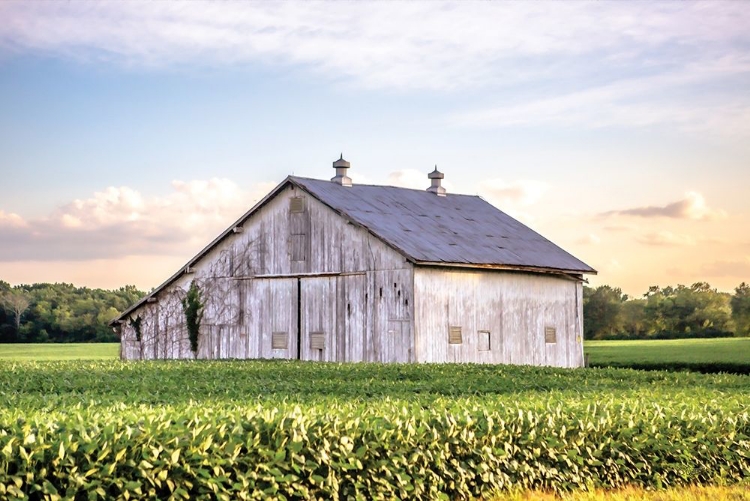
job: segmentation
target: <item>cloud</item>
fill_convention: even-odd
[[[406,188],[425,190],[431,185],[431,183],[427,176],[427,172],[419,171],[415,169],[404,169],[390,172],[387,177],[386,184],[388,185]],[[451,192],[453,188],[453,184],[451,182],[444,179],[441,186],[445,187],[448,192]]]
[[[615,224],[613,225],[607,225],[602,227],[602,230],[609,232],[613,232],[615,233],[635,231],[639,229],[639,225],[625,224]]]
[[[4,228],[18,228],[25,227],[27,224],[22,217],[17,214],[13,213],[7,213],[1,210],[0,211],[0,229]]]
[[[248,209],[275,185],[268,183],[261,183],[248,190],[241,189],[231,180],[214,178],[187,182],[173,181],[170,192],[165,195],[147,198],[130,187],[109,187],[85,199],[78,199],[58,208],[46,217],[27,221],[17,215],[0,212],[0,239],[5,243],[0,248],[0,261],[61,261],[103,259],[137,255],[184,255],[186,249],[197,250]],[[9,220],[14,224],[3,224]]]
[[[576,241],[577,244],[586,245],[597,245],[601,243],[601,238],[596,235],[592,233],[591,233],[581,238]]]
[[[721,210],[712,209],[708,207],[703,196],[699,193],[691,191],[686,193],[684,198],[675,202],[662,206],[653,206],[639,207],[630,209],[609,211],[601,214],[603,216],[632,216],[648,218],[659,217],[663,217],[679,219],[704,220],[709,220],[725,218],[727,215],[725,211]]]
[[[750,12],[741,2],[717,3],[560,3],[338,2],[94,2],[34,2],[0,1],[0,50],[7,53],[31,52],[84,61],[107,61],[131,67],[158,68],[188,65],[229,65],[239,67],[255,64],[305,68],[333,81],[346,81],[368,88],[453,90],[495,85],[506,86],[545,78],[551,81],[607,69],[616,70],[639,68],[668,70],[692,57],[707,62],[743,53],[749,38]]]
[[[479,193],[493,203],[501,208],[505,206],[516,207],[527,207],[539,201],[544,194],[549,188],[548,184],[540,181],[530,180],[518,180],[510,182],[500,179],[490,179],[481,182],[478,188]]]
[[[704,265],[701,270],[701,273],[707,276],[716,277],[750,277],[750,256],[743,259],[733,260],[723,260],[717,261]]]
[[[548,184],[540,181],[526,180],[506,181],[498,178],[481,181],[477,186],[477,193],[495,206],[512,217],[528,225],[535,225],[539,220],[533,215],[524,210],[539,201],[544,194],[549,188]]]
[[[642,244],[653,246],[692,246],[696,244],[696,240],[693,236],[676,234],[667,231],[661,231],[652,233],[639,236],[635,239]]]
[[[425,172],[418,171],[414,169],[404,169],[396,171],[390,173],[387,178],[387,184],[390,185],[400,187],[416,189],[427,189],[430,185],[430,183]]]
[[[605,265],[600,268],[600,272],[603,276],[605,274],[602,272],[609,272],[613,273],[623,269],[623,266],[617,258],[611,258]]]
[[[685,130],[743,135],[750,132],[750,100],[746,95],[716,94],[706,91],[706,85],[733,79],[745,80],[750,73],[750,57],[745,54],[735,54],[704,61],[692,61],[679,68],[655,74],[623,75],[615,81],[527,99],[453,114],[446,119],[450,125],[477,127],[510,127],[548,125],[599,128],[615,126],[630,126],[645,127],[662,124],[674,124]],[[693,92],[689,101],[684,99],[684,89],[701,88],[701,92]]]
[[[750,135],[750,95],[729,89],[745,89],[750,63],[746,48],[750,43],[750,10],[741,2],[690,3],[574,2],[539,3],[533,2],[158,2],[147,1],[107,2],[72,1],[52,2],[0,1],[0,55],[33,53],[87,63],[105,63],[149,71],[263,67],[310,74],[327,82],[371,90],[458,92],[493,88],[497,103],[482,99],[481,108],[451,112],[444,119],[449,125],[474,127],[569,126],[578,128],[641,127],[668,124],[683,130],[737,136]]]

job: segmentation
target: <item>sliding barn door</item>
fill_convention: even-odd
[[[269,279],[254,279],[247,282],[247,291],[245,295],[245,307],[243,312],[241,338],[246,338],[247,348],[247,358],[279,358],[294,359],[298,358],[298,283],[297,278],[273,278]]]

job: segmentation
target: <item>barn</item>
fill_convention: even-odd
[[[355,184],[348,174],[350,163],[341,158],[333,163],[336,174],[330,181],[289,176],[166,281],[111,322],[121,339],[121,359],[240,359],[271,358],[349,362],[461,362],[582,367],[582,275],[596,273],[591,267],[477,196],[447,193],[442,184],[443,174],[435,170],[427,175],[431,185],[425,190]],[[202,309],[196,353],[191,350],[183,301],[191,284],[198,288]]]

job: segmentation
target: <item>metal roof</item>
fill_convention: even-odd
[[[439,196],[426,191],[387,186],[358,185],[347,187],[327,181],[290,176],[290,180],[330,207],[355,223],[359,224],[416,263],[471,265],[492,265],[519,268],[537,268],[579,273],[597,273],[594,269],[478,196],[451,194]]]

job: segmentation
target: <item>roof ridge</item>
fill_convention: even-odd
[[[351,185],[344,188],[349,189],[359,187],[388,188],[403,190],[407,190],[421,193],[421,191],[429,195],[433,195],[425,189],[405,187],[390,185],[373,184],[363,183],[354,183]],[[306,180],[324,183],[331,183],[328,180],[301,176],[290,175],[289,178],[297,180]],[[474,195],[462,193],[449,193],[446,197],[458,197],[456,196],[465,197],[478,198],[483,199],[479,194]]]

